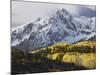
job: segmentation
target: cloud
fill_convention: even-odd
[[[94,11],[96,10],[96,6],[88,6],[86,7]]]
[[[83,15],[87,16],[91,16],[92,15],[92,17],[94,13],[95,15],[94,10],[95,10],[94,6],[84,6],[76,5],[62,4],[57,4],[51,3],[53,4],[49,3],[42,3],[30,2],[26,2],[22,1],[24,2],[20,1],[12,1],[12,25],[23,24],[29,21],[34,20],[38,17],[44,16],[45,17],[51,16],[52,15],[58,10],[61,8],[64,8],[68,11],[74,16],[81,16],[81,15],[85,16]],[[90,14],[91,12],[91,15]]]
[[[79,9],[79,15],[82,16],[93,17],[97,16],[96,15],[95,7],[91,6],[81,6]]]

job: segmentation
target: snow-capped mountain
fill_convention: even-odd
[[[66,42],[73,43],[77,42],[81,40],[88,40],[92,38],[96,39],[95,38],[96,34],[95,35],[96,30],[94,29],[96,29],[95,22],[95,17],[91,18],[83,16],[78,18],[72,16],[69,12],[64,9],[61,9],[56,12],[56,13],[49,17],[42,18],[40,17],[35,21],[22,25],[14,29],[12,29],[11,36],[11,43],[12,47],[16,47],[17,48],[25,51],[28,50],[38,49],[39,48],[49,46],[57,43]]]

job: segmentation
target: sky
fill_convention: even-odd
[[[66,9],[70,14],[76,17],[83,16],[91,17],[95,17],[96,15],[95,6],[80,5],[76,5],[64,4],[46,3],[34,2],[20,1],[12,1],[12,5],[11,10],[12,8],[11,12],[12,16],[11,14],[12,21],[12,25],[10,26],[15,27],[16,27],[16,26],[24,24],[30,21],[34,21],[35,20],[39,17],[46,17],[54,15],[56,12],[58,10],[62,8]]]

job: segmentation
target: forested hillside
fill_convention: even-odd
[[[24,52],[20,50],[13,48],[12,49],[12,70],[13,68],[12,72],[13,74],[18,73],[18,74],[21,73],[34,73],[41,72],[62,71],[80,70],[85,69],[95,69],[96,67],[96,51],[95,46],[96,48],[96,42],[94,41],[81,41],[83,42],[73,43],[75,44],[66,43],[62,43],[51,46],[45,48],[37,49],[39,50],[34,50],[30,52]]]

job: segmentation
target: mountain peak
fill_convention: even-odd
[[[64,43],[62,42],[74,43],[79,41],[82,40],[94,39],[95,37],[95,18],[93,18],[92,22],[90,17],[89,19],[88,17],[89,21],[88,20],[84,18],[85,19],[77,18],[73,17],[66,9],[62,8],[62,9],[56,11],[54,15],[47,18],[48,17],[43,17],[39,18],[34,22],[29,23],[25,25],[22,27],[20,27],[20,32],[18,27],[16,30],[16,31],[11,33],[12,47],[15,47],[19,49],[25,50],[29,50],[36,49],[49,46],[57,43]]]
[[[56,12],[56,17],[57,15],[60,19],[64,18],[68,20],[71,20],[72,19],[72,15],[65,9],[63,8],[61,9]]]
[[[56,14],[59,15],[70,15],[70,14],[66,9],[62,8],[63,9],[58,10]]]

